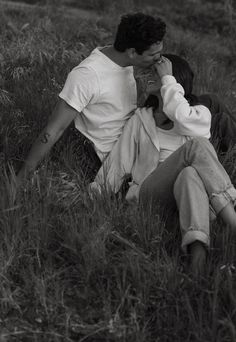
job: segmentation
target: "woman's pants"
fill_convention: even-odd
[[[236,191],[232,184],[228,175],[218,159],[215,151],[211,143],[205,138],[195,138],[188,141],[181,147],[177,150],[162,163],[146,178],[141,187],[139,196],[141,205],[145,207],[149,206],[153,207],[157,204],[172,208],[177,205],[182,236],[182,247],[185,251],[186,246],[197,240],[209,246],[209,224],[212,217],[211,210],[216,216],[230,202],[234,203],[236,199]]]

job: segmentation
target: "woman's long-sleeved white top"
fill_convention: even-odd
[[[132,181],[126,196],[126,200],[138,200],[139,192],[142,183],[154,170],[158,165],[160,153],[160,145],[152,108],[138,108],[125,125],[123,132],[100,169],[93,183],[91,183],[91,189],[100,189],[104,186],[110,189],[114,192],[118,192],[126,175],[131,175]],[[161,94],[163,99],[163,110],[168,117],[173,121],[175,133],[180,134],[183,144],[188,140],[194,137],[210,137],[211,114],[207,107],[202,105],[190,106],[188,102],[184,97],[184,91],[181,85],[177,83],[174,77],[169,75],[162,78]]]
[[[166,115],[174,122],[175,129],[180,135],[193,136],[200,136],[210,138],[211,113],[206,106],[200,105],[190,106],[188,102],[184,96],[184,91],[183,87],[179,84],[173,76],[167,75],[162,78],[161,94],[163,101],[163,110]]]

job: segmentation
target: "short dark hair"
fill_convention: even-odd
[[[145,14],[141,12],[131,13],[122,16],[120,23],[118,26],[116,35],[114,43],[114,47],[117,51],[122,52],[129,48],[134,48],[138,54],[142,54],[146,50],[153,44],[157,43],[162,41],[166,31],[166,25],[164,21],[160,18]]]

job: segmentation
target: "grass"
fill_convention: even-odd
[[[235,244],[226,227],[220,221],[212,224],[212,241],[205,281],[195,282],[188,278],[185,269],[187,259],[180,251],[180,235],[176,221],[170,221],[162,211],[154,215],[144,215],[136,206],[130,206],[118,199],[110,198],[107,193],[95,201],[90,198],[86,190],[82,167],[84,161],[75,161],[72,154],[71,145],[65,146],[57,160],[49,156],[41,163],[37,173],[18,191],[16,200],[10,177],[19,167],[35,137],[46,123],[69,70],[87,56],[93,47],[105,44],[111,40],[118,17],[108,11],[98,16],[98,20],[66,18],[60,8],[48,7],[23,10],[8,9],[0,13],[0,65],[1,69],[0,88],[0,180],[0,279],[0,341],[136,341],[176,341],[198,341],[227,342],[236,340],[235,313],[236,300],[235,277]],[[194,68],[196,76],[196,92],[213,91],[220,94],[230,109],[235,109],[235,57],[234,33],[225,36],[211,28],[206,33],[191,27],[187,30],[181,26],[180,14],[172,3],[168,1],[156,8],[145,10],[163,14],[168,20],[168,31],[164,49],[186,56]],[[225,157],[224,161],[235,185],[235,151],[231,150]],[[202,7],[197,7],[192,14],[199,13]],[[83,147],[81,143],[77,151],[80,156]],[[205,15],[211,15],[202,4]],[[183,7],[183,14],[190,9]]]

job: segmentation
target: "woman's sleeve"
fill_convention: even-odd
[[[110,190],[115,193],[119,191],[125,177],[126,176],[132,173],[132,169],[134,164],[136,152],[136,139],[139,122],[138,116],[135,113],[128,121],[125,126],[123,131],[119,139],[114,146],[112,150],[108,156],[99,170],[97,175],[92,185],[92,187],[100,190],[105,187],[108,190]]]
[[[162,78],[161,94],[163,101],[163,110],[166,115],[175,123],[175,127],[179,130],[179,134],[193,136],[202,136],[208,138],[210,137],[211,118],[211,114],[208,108],[203,105],[199,105],[191,106],[190,105],[184,96],[184,91],[183,87],[179,84],[173,76],[167,75]]]

